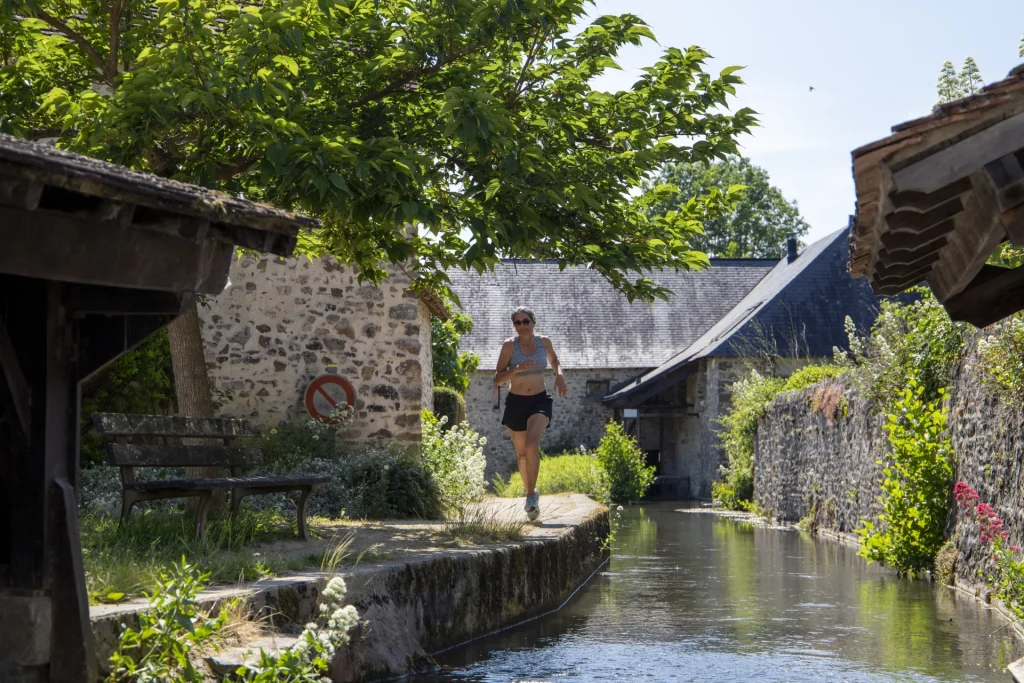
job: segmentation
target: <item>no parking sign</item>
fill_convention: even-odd
[[[305,408],[311,417],[323,423],[330,424],[338,424],[344,419],[336,414],[337,409],[342,403],[355,408],[355,393],[351,384],[345,379],[337,374],[336,365],[329,365],[327,374],[321,375],[312,380],[305,391]]]

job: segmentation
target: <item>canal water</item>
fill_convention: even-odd
[[[897,579],[893,573],[858,558],[854,548],[799,532],[759,527],[710,514],[677,511],[678,503],[627,508],[622,514],[610,562],[559,611],[440,655],[441,670],[410,678],[417,683],[516,681],[757,681],[761,682],[1010,681],[1004,666],[1024,654],[1024,650],[1002,618],[967,596],[921,581]]]

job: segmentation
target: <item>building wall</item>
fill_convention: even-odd
[[[310,380],[326,372],[328,363],[338,364],[338,374],[349,381],[356,392],[356,424],[339,436],[347,440],[390,439],[407,442],[420,441],[420,410],[432,406],[430,312],[408,287],[409,279],[398,271],[379,288],[358,283],[358,271],[329,257],[318,259],[243,256],[232,262],[229,288],[205,302],[199,309],[208,368],[219,413],[259,419],[266,426],[307,419],[302,397]]]
[[[553,421],[543,436],[541,446],[546,452],[585,445],[588,449],[596,446],[604,432],[605,425],[612,416],[612,410],[604,406],[599,399],[586,397],[587,380],[609,380],[612,386],[639,374],[642,369],[624,369],[564,370],[568,392],[566,399],[555,397]],[[508,385],[501,387],[499,408],[495,408],[496,394],[493,384],[493,369],[477,371],[472,375],[469,388],[466,393],[467,419],[470,425],[488,440],[484,450],[487,460],[486,476],[489,481],[496,474],[506,475],[516,469],[515,453],[507,429],[500,424]],[[549,371],[546,381],[548,390],[552,392],[553,376]]]

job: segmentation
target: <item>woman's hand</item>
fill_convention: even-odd
[[[554,387],[557,393],[560,397],[565,398],[568,392],[566,383],[562,375],[557,375],[554,383]]]
[[[536,362],[532,360],[528,360],[518,365],[513,368],[515,374],[518,375],[533,369]]]

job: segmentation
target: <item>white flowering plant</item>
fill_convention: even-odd
[[[199,573],[195,567],[183,561],[166,569],[149,597],[150,609],[139,612],[140,628],[136,630],[123,625],[117,648],[110,660],[110,672],[106,683],[189,683],[206,679],[196,663],[202,654],[216,649],[223,640],[221,634],[235,605],[224,605],[213,615],[199,609],[198,596],[208,583],[209,575]],[[323,592],[318,620],[307,624],[293,647],[281,653],[271,653],[261,650],[258,662],[253,665],[244,665],[235,672],[235,679],[251,683],[322,683],[327,669],[337,649],[349,642],[351,629],[358,624],[358,613],[354,606],[344,604],[346,586],[343,578],[335,576],[329,580]]]
[[[486,440],[464,422],[445,430],[447,416],[436,417],[430,410],[424,410],[421,415],[422,433],[422,447],[421,456],[424,465],[433,478],[440,495],[441,504],[446,514],[457,514],[465,509],[468,504],[480,499],[484,495],[485,483],[484,474],[486,462],[483,450]]]

